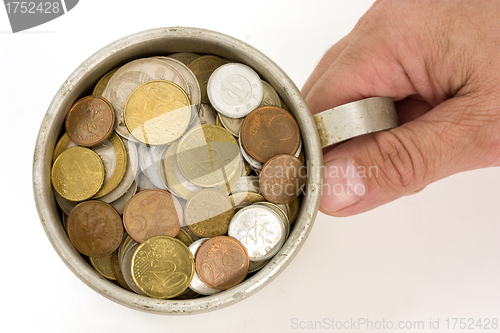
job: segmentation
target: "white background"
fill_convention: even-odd
[[[459,174],[427,187],[423,192],[358,216],[340,219],[319,214],[309,237],[297,257],[277,279],[253,296],[227,308],[201,315],[177,317],[147,314],[118,305],[99,295],[74,276],[51,247],[38,218],[32,192],[32,159],[37,133],[48,105],[65,79],[88,57],[106,45],[124,36],[147,29],[165,26],[193,26],[219,31],[245,41],[268,55],[301,87],[325,50],[351,30],[357,20],[369,7],[372,1],[195,1],[154,1],[82,0],[74,9],[58,19],[24,32],[12,34],[4,8],[0,8],[0,136],[1,173],[4,178],[1,197],[1,236],[0,271],[2,331],[63,332],[294,332],[292,318],[299,321],[348,320],[361,317],[374,321],[424,321],[427,332],[429,319],[440,319],[440,328],[444,331],[446,318],[500,318],[500,169],[487,169]]]

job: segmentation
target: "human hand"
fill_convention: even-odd
[[[457,0],[434,1],[430,0],[409,1],[379,0],[369,9],[351,32],[327,51],[303,87],[302,92],[313,114],[350,102],[373,96],[389,96],[394,98],[399,117],[402,125],[392,130],[365,135],[324,150],[325,175],[320,210],[328,215],[347,216],[367,211],[406,195],[416,193],[432,182],[463,171],[500,165],[500,90],[497,85],[500,79],[500,1],[490,0],[477,1]]]

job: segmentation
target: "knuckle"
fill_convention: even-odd
[[[383,188],[389,188],[401,195],[405,195],[413,193],[416,188],[422,188],[424,184],[425,175],[427,171],[423,154],[410,136],[394,131],[386,131],[373,134],[373,138],[378,149],[378,153],[371,153],[372,164],[377,166],[380,171],[377,180],[379,186]]]

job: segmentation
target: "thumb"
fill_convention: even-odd
[[[482,133],[473,112],[463,112],[474,108],[475,97],[463,96],[450,99],[440,104],[427,113],[410,122],[392,130],[365,135],[346,142],[327,152],[324,157],[324,182],[320,210],[328,215],[339,216],[347,216],[367,211],[405,195],[416,193],[432,182],[459,172],[493,165],[497,155],[494,150],[488,151],[488,139]],[[475,125],[479,129],[471,131]]]

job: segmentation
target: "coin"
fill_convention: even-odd
[[[201,100],[201,90],[197,79],[193,72],[186,65],[180,61],[176,59],[167,57],[155,57],[158,59],[164,61],[178,71],[182,76],[185,80],[188,87],[189,91],[188,95],[191,102],[196,108],[196,110],[200,110]]]
[[[221,114],[218,115],[218,116],[223,127],[227,129],[233,136],[238,137],[241,129],[241,127],[245,118],[233,118],[227,117]]]
[[[229,226],[228,235],[240,241],[246,249],[250,260],[255,261],[259,261],[269,259],[277,253],[285,241],[285,227],[284,223],[276,212],[269,207],[258,205],[252,205],[240,209],[234,216]]]
[[[136,284],[132,276],[132,259],[136,251],[140,244],[133,240],[132,239],[126,249],[124,249],[123,260],[122,258],[121,268],[124,278],[127,284],[131,290],[140,295],[146,295]]]
[[[112,255],[112,267],[113,273],[116,278],[116,281],[124,288],[130,291],[132,291],[128,285],[127,284],[124,278],[123,273],[119,264],[118,257],[118,251],[114,251]]]
[[[123,215],[123,220],[125,228],[131,238],[140,243],[154,236],[158,236],[162,235],[175,237],[179,231],[182,222],[183,216],[182,208],[178,200],[168,192],[163,190],[145,190],[136,194],[130,199],[125,208]]]
[[[172,298],[181,294],[187,289],[193,277],[195,268],[193,256],[187,246],[177,239],[167,236],[157,236],[149,239],[140,244],[133,256],[131,266],[132,276],[135,283],[145,294],[151,297],[162,299]]]
[[[108,204],[98,200],[90,200],[82,203],[75,207],[68,218],[68,235],[71,242],[78,251],[90,257],[103,257],[109,255],[115,251],[121,243],[123,236],[123,224],[120,216],[113,207]]]
[[[125,147],[120,137],[116,133],[112,133],[108,140],[95,147],[92,148],[101,158],[103,162],[105,171],[105,178],[102,186],[93,198],[100,198],[108,194],[116,188],[123,178],[126,170],[127,159]]]
[[[97,193],[104,181],[104,166],[102,161],[98,155],[89,148],[79,147],[73,147],[60,154],[54,163],[52,168],[51,177],[54,188],[63,198],[72,201],[82,201],[90,198]]]
[[[300,196],[296,198],[289,204],[290,210],[290,223],[293,224],[297,218],[299,214],[300,210],[301,201]]]
[[[219,67],[227,63],[227,60],[211,55],[206,55],[198,58],[192,61],[188,66],[190,70],[194,73],[199,83],[201,91],[202,97],[201,99],[202,103],[210,103],[207,93],[207,87],[209,79],[213,72]]]
[[[63,212],[67,215],[69,215],[74,208],[75,207],[82,202],[80,201],[75,201],[77,202],[71,201],[70,201],[64,198],[56,192],[54,192],[54,194],[56,201]]]
[[[242,282],[248,273],[249,263],[249,257],[245,248],[241,243],[232,237],[224,236],[219,236],[207,240],[199,249],[196,256],[196,271],[201,280],[210,287],[215,289],[224,290],[231,288]]]
[[[139,165],[141,170],[148,178],[154,185],[155,187],[166,190],[168,189],[166,183],[161,162],[165,153],[168,148],[168,145],[162,146],[148,146],[143,144],[139,144]]]
[[[174,194],[186,200],[190,198],[194,193],[202,188],[195,185],[185,179],[178,169],[177,162],[176,164],[178,142],[174,142],[167,150],[164,158],[162,162],[164,173],[164,177],[169,188]]]
[[[259,270],[265,266],[270,260],[269,258],[268,260],[256,261],[250,261],[249,264],[249,269],[248,273],[253,273]]]
[[[259,178],[259,183],[262,194],[268,201],[278,204],[285,204],[291,202],[301,194],[301,192],[305,185],[307,177],[306,171],[299,159],[291,155],[283,154],[271,158],[262,168]]]
[[[258,161],[264,163],[274,156],[281,154],[294,154],[298,148],[300,143],[300,133],[298,125],[296,121],[291,114],[278,107],[272,106],[264,106],[257,109],[248,115],[244,122],[240,133],[243,146],[247,153]]]
[[[235,176],[236,173],[240,174],[241,170],[241,160],[239,152],[239,147],[234,138],[227,130],[214,125],[202,125],[189,130],[179,142],[177,154],[177,164],[180,171],[187,180],[200,187],[214,187],[223,185]]]
[[[172,82],[163,80],[153,80],[145,83],[136,88],[130,95],[127,100],[124,110],[124,117],[126,125],[131,134],[139,141],[151,145],[163,145],[171,143],[180,137],[187,129],[191,119],[191,110],[189,98],[181,87]]]
[[[202,103],[199,110],[197,114],[197,117],[195,125],[199,125],[208,124],[216,125],[216,117],[212,107],[210,104],[206,104]]]
[[[250,165],[253,170],[261,170],[263,165],[264,164],[260,162],[255,159],[248,154],[242,144],[242,137],[240,136],[239,135],[238,139],[240,150],[241,155],[242,155],[244,160]]]
[[[115,112],[115,124],[114,129],[122,138],[136,140],[133,136],[131,137],[126,125],[124,118],[124,108],[127,100],[132,91],[142,84],[152,80],[165,80],[170,81],[180,86],[184,91],[188,91],[188,87],[183,77],[173,68],[164,62],[157,59],[145,58],[147,59],[138,59],[130,62],[122,66],[110,79],[103,95],[111,104]]]
[[[68,215],[66,213],[62,212],[61,215],[61,221],[65,230],[66,232],[67,230],[67,223]]]
[[[128,191],[123,194],[123,196],[114,201],[110,203],[117,211],[120,215],[122,215],[126,205],[131,198],[136,194],[137,190],[137,185],[134,181],[128,190]]]
[[[71,140],[80,146],[91,147],[99,144],[103,142],[112,134],[114,125],[115,117],[113,108],[109,102],[102,97],[94,96],[86,96],[75,102],[67,114],[65,122],[65,128]]]
[[[124,139],[125,140],[124,145],[127,159],[126,164],[125,172],[122,179],[115,189],[114,189],[109,193],[99,198],[99,200],[109,203],[114,202],[123,197],[129,190],[134,182],[135,176],[138,170],[138,161],[137,163],[138,155],[136,146],[134,143]]]
[[[168,57],[171,58],[178,60],[187,66],[194,60],[200,57],[201,57],[201,55],[193,53],[185,52],[180,52],[178,53],[174,53],[169,55]]]
[[[193,242],[193,240],[189,234],[182,228],[181,228],[175,238],[179,240],[185,244],[186,246],[190,246]]]
[[[193,233],[199,237],[211,237],[223,235],[227,232],[230,221],[234,214],[234,209],[227,195],[217,190],[211,189],[204,189],[194,194],[187,202],[185,208],[185,220],[188,227]]]
[[[259,181],[259,177],[255,176],[242,176],[239,180],[238,184],[232,189],[232,193],[245,192],[252,192],[260,194]]]
[[[274,106],[281,107],[281,103],[279,95],[277,93],[273,87],[267,82],[263,80],[262,79],[263,91],[263,98],[261,104],[258,106]]]
[[[265,199],[262,195],[252,192],[239,192],[237,193],[231,194],[230,199],[236,211],[242,208],[257,202],[265,201]]]
[[[146,175],[141,172],[141,173],[138,174],[136,178],[136,182],[138,186],[138,188],[137,192],[139,192],[150,189],[158,189],[149,179]]]
[[[262,101],[263,93],[262,81],[257,73],[250,67],[240,63],[229,63],[216,69],[210,77],[208,82],[207,91],[210,102],[214,108],[224,116],[234,118],[241,118],[246,116],[253,110],[259,106]]]
[[[102,97],[104,91],[109,81],[113,75],[119,68],[116,68],[108,72],[103,76],[101,78],[97,83],[93,91],[92,95],[96,96],[100,96]]]
[[[115,251],[111,254],[103,257],[95,258],[97,257],[89,257],[89,260],[94,269],[100,274],[104,277],[110,280],[116,280],[116,278],[113,271],[112,264],[112,258],[113,254],[117,251]]]
[[[261,202],[256,203],[256,205],[262,205],[270,208],[274,210],[280,217],[280,218],[284,224],[285,228],[285,232],[284,234],[285,240],[288,236],[290,231],[290,222],[288,217],[284,211],[275,204],[265,201]]]
[[[220,291],[220,290],[212,288],[206,285],[199,277],[195,270],[193,278],[189,286],[189,288],[203,295],[211,295],[216,293]],[[189,249],[195,259],[199,248],[210,238],[202,238],[192,243],[189,247]]]

